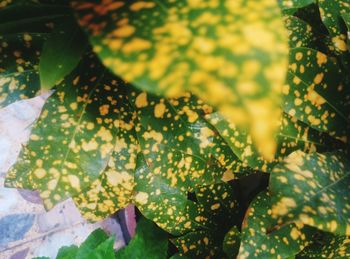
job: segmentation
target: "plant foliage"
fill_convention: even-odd
[[[6,187],[38,190],[47,209],[68,198],[72,198],[84,217],[91,221],[100,220],[133,203],[144,217],[139,221],[136,235],[129,245],[115,255],[112,239],[98,229],[79,248],[75,246],[60,249],[58,258],[121,258],[319,258],[323,257],[348,258],[350,249],[349,145],[350,133],[350,2],[346,0],[278,0],[254,0],[180,1],[112,1],[2,0],[0,6],[0,108],[51,90],[39,118],[33,126],[29,141],[24,144],[17,161],[8,173],[5,182]]]

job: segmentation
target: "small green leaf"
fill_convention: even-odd
[[[56,259],[115,259],[115,253],[113,248],[115,239],[114,237],[110,237],[101,229],[97,229],[93,231],[81,245],[80,248],[74,245],[67,247],[61,247],[57,255]]]
[[[241,245],[239,251],[238,258],[287,258],[296,254],[308,245],[313,234],[313,230],[302,224],[289,223],[275,228],[277,222],[271,217],[271,198],[268,192],[264,191],[257,196],[253,201],[247,211],[242,226]]]
[[[234,226],[229,230],[230,231],[226,233],[223,244],[223,250],[225,253],[229,258],[233,258],[237,256],[239,250],[241,234],[237,227],[238,226]]]
[[[71,259],[76,258],[77,252],[78,254],[79,248],[77,246],[74,245],[67,247],[61,247],[56,257],[56,259]]]
[[[116,259],[123,259],[127,258],[134,259],[141,259],[145,258],[154,259],[162,259],[167,258],[168,242],[168,234],[164,231],[157,227],[153,222],[142,217],[137,223],[136,234],[131,241],[127,246],[119,250],[116,254]]]
[[[282,224],[292,221],[298,221],[320,229],[342,235],[350,235],[350,212],[347,206],[350,199],[348,189],[350,182],[350,163],[345,154],[339,152],[327,153],[323,154],[317,153],[306,154],[300,151],[296,151],[289,156],[282,162],[273,169],[270,180],[270,189],[272,196],[272,216],[278,220],[278,224]]]
[[[40,59],[39,67],[41,87],[43,89],[50,89],[62,80],[76,67],[87,47],[88,43],[84,34],[76,22],[73,17],[69,17],[55,27],[54,31],[50,35],[47,41],[45,42]]]

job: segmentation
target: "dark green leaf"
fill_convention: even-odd
[[[327,233],[321,233],[318,237],[314,238],[312,244],[308,246],[299,254],[298,254],[296,258],[300,259],[323,258],[341,258],[346,259],[350,257],[350,241],[349,237],[343,236],[337,236]]]
[[[282,224],[292,221],[298,221],[318,228],[322,230],[344,235],[350,235],[350,209],[349,211],[350,198],[348,189],[350,184],[350,163],[345,154],[337,152],[321,154],[317,153],[306,154],[300,151],[296,151],[289,156],[282,162],[273,169],[270,180],[270,190],[272,194],[272,216],[278,220],[278,224]]]
[[[152,259],[163,259],[167,257],[168,243],[168,234],[159,228],[151,221],[144,218],[142,218],[137,222],[136,235],[127,246],[119,250],[116,255],[116,259],[123,259],[127,258],[134,259],[145,259],[143,258]]]
[[[189,232],[179,237],[172,239],[172,242],[176,245],[179,250],[179,255],[191,258],[223,258],[224,256],[223,244],[225,235],[237,221],[239,212],[238,203],[233,188],[228,184],[218,184],[199,188],[195,191],[197,200],[189,210],[189,219],[192,225],[197,226],[194,231]]]
[[[26,33],[22,34],[11,34],[13,35],[0,36],[0,108],[19,100],[33,97],[38,94],[40,87],[38,72],[39,55],[46,36],[45,34],[39,34]]]
[[[230,231],[226,233],[223,244],[223,250],[228,257],[231,258],[235,258],[237,255],[239,250],[240,244],[241,234],[237,227],[238,226],[234,226],[229,230]]]
[[[0,9],[0,33],[2,34],[25,33],[23,32],[32,33],[48,33],[52,31],[53,26],[62,22],[66,18],[72,15],[71,10],[69,8],[62,6],[54,6],[42,4],[23,4],[17,3],[3,9]]]
[[[87,47],[88,42],[83,32],[73,18],[74,17],[69,17],[57,25],[44,45],[40,59],[39,67],[41,87],[43,89],[49,89],[61,81],[76,67]]]

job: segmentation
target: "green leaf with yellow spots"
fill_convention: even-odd
[[[345,154],[341,152],[323,153],[325,154],[316,153],[306,154],[301,151],[296,151],[289,156],[272,170],[270,181],[270,191],[272,194],[272,216],[277,219],[279,225],[292,221],[298,221],[320,229],[342,235],[349,235],[350,231],[350,198],[348,189],[350,182],[350,162]]]
[[[40,87],[38,72],[39,55],[43,44],[46,38],[46,34],[28,33],[17,33],[19,34],[4,35],[0,37],[0,108],[8,105],[16,101],[33,97],[38,94]]]
[[[330,150],[335,147],[335,142],[326,134],[317,131],[285,113],[284,113],[281,121],[279,130],[276,136],[276,142],[278,146],[274,161],[266,161],[259,153],[252,143],[252,139],[249,134],[240,129],[235,125],[226,121],[220,113],[215,112],[205,116],[211,124],[216,128],[219,133],[226,141],[231,148],[244,165],[260,171],[269,172],[276,163],[292,152],[300,149],[306,152],[316,151],[314,150],[323,151]]]
[[[124,113],[132,115],[131,122],[122,121],[117,124],[133,130],[135,133],[121,132],[117,140],[114,152],[105,171],[89,188],[74,199],[86,218],[93,220],[102,219],[117,210],[126,206],[130,203],[134,203],[146,217],[150,218],[160,226],[173,234],[180,234],[193,228],[188,216],[188,207],[194,206],[187,198],[188,192],[193,192],[196,187],[213,183],[232,180],[246,170],[241,163],[221,137],[211,125],[205,121],[204,115],[211,111],[210,107],[193,96],[189,94],[177,99],[166,99],[132,89],[124,107]],[[104,189],[99,188],[104,185]]]
[[[275,228],[277,221],[271,217],[271,198],[267,191],[262,191],[253,201],[247,211],[242,226],[241,244],[237,258],[287,258],[295,255],[308,245],[312,236],[314,231],[309,227],[302,225],[304,224],[289,223]]]
[[[348,49],[350,49],[350,10],[349,13],[342,14],[342,18],[344,21],[347,28],[347,41]]]
[[[347,36],[347,32],[346,27],[341,17],[342,14],[350,13],[350,4],[348,0],[335,0],[331,1],[323,0],[318,1],[321,17],[324,24],[327,28],[332,38],[332,41],[335,48],[335,51],[341,54],[348,51],[348,47],[346,43]]]
[[[179,255],[191,258],[224,258],[225,255],[223,245],[225,234],[231,229],[233,225],[237,223],[239,211],[238,204],[233,187],[228,184],[217,184],[199,188],[195,190],[197,200],[194,204],[194,208],[190,211],[189,216],[192,223],[197,225],[197,228],[193,231],[186,233],[182,236],[175,238],[171,240],[179,250]]]
[[[304,47],[314,49],[322,52],[328,54],[332,54],[333,47],[330,41],[329,36],[320,31],[316,28],[312,26],[307,22],[298,17],[294,16],[285,16],[285,25],[288,30],[289,34],[289,44],[290,48],[295,48]]]
[[[83,60],[73,73],[58,86],[56,91],[48,100],[44,106],[39,120],[33,128],[29,142],[23,149],[16,164],[10,171],[6,180],[7,186],[39,190],[46,207],[50,208],[60,201],[79,193],[98,177],[105,168],[110,158],[115,142],[113,131],[117,129],[113,122],[119,117],[118,106],[110,108],[118,102],[110,96],[116,95],[118,89],[113,85],[117,83],[108,74],[104,74],[104,69],[94,55],[86,54]]]
[[[78,15],[80,24],[84,27],[90,36],[90,40],[96,52],[108,68],[140,89],[170,97],[181,95],[184,91],[190,91],[196,94],[207,103],[215,107],[230,120],[248,129],[252,136],[254,142],[261,150],[263,156],[268,159],[272,157],[276,147],[273,137],[280,114],[280,90],[285,78],[287,59],[287,35],[284,28],[277,2],[272,0],[264,0],[255,5],[253,0],[232,1],[228,0],[212,1],[134,1],[98,2],[88,1],[74,1],[72,5]]]
[[[237,226],[233,226],[226,234],[224,239],[223,246],[223,250],[228,257],[231,258],[236,257],[238,253],[240,245],[241,234]]]
[[[84,33],[78,25],[73,17],[68,17],[58,24],[48,38],[43,47],[39,65],[41,88],[44,89],[50,89],[62,80],[77,66],[83,54],[87,50],[88,42],[84,34]]]
[[[298,259],[326,258],[333,258],[346,259],[350,257],[350,241],[349,237],[343,236],[331,235],[333,234],[323,232],[316,235],[312,242],[312,244],[308,246],[299,254],[297,256]]]
[[[280,5],[283,10],[294,9],[302,8],[311,4],[315,3],[317,1],[315,0],[278,0],[278,1]]]
[[[135,90],[131,86],[107,72],[93,55],[86,54],[78,67],[56,87],[56,91],[48,100],[37,123],[33,128],[30,140],[21,153],[17,162],[7,175],[6,186],[39,190],[46,207],[50,208],[61,200],[72,197],[86,218],[93,221],[102,219],[131,203],[135,203],[145,215],[155,221],[158,225],[172,233],[178,234],[193,229],[188,219],[188,204],[187,193],[200,186],[231,180],[235,177],[234,173],[246,170],[227,144],[210,124],[204,119],[204,115],[211,111],[211,107],[189,94],[177,99],[165,99]]]
[[[284,98],[283,107],[286,112],[309,125],[311,127],[331,135],[345,142],[349,141],[350,113],[349,115],[350,104],[349,100],[350,96],[350,88],[344,85],[341,69],[337,62],[333,59],[318,51],[307,48],[294,48],[290,50],[290,60],[288,76],[288,84],[283,88]]]

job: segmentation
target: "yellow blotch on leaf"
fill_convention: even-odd
[[[146,107],[148,104],[147,97],[147,93],[143,92],[137,96],[135,102],[136,107],[139,108]]]
[[[138,192],[135,196],[135,201],[140,204],[143,205],[147,204],[148,203],[148,199],[149,195],[147,193],[143,192]]]
[[[160,103],[156,105],[155,104],[154,110],[154,114],[156,118],[163,118],[164,112],[165,114],[166,107],[164,103]]]

